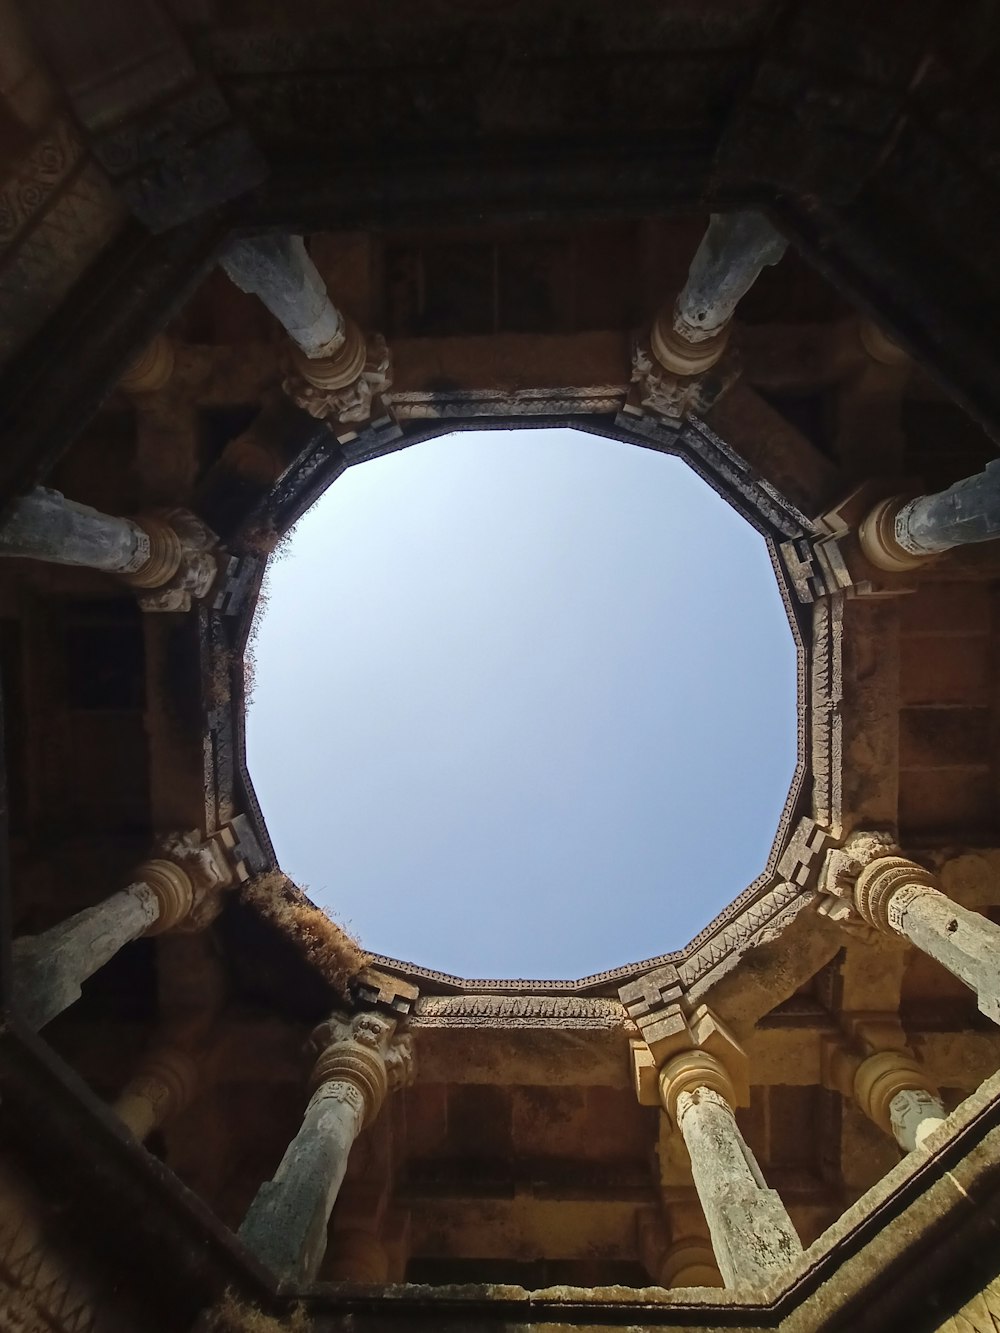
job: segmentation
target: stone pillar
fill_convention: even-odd
[[[128,584],[145,594],[144,603],[151,609],[186,609],[177,597],[205,596],[218,573],[214,535],[196,517],[178,509],[131,519],[107,515],[64,497],[60,492],[39,487],[15,501],[0,522],[0,556],[12,556],[96,569],[121,576]]]
[[[894,572],[902,572],[921,565],[938,553],[963,545],[1000,538],[1000,460],[993,460],[982,472],[963,480],[940,492],[916,497],[894,496],[882,500],[866,515],[859,528],[860,543],[865,556],[879,568]]]
[[[659,1072],[661,1105],[682,1135],[689,1152],[694,1183],[705,1214],[718,1267],[727,1287],[748,1283],[760,1283],[784,1269],[802,1246],[779,1196],[767,1186],[755,1158],[737,1126],[734,1111],[736,1091],[723,1061],[704,1050],[692,1050],[671,1057]]]
[[[331,303],[323,279],[306,251],[302,236],[276,235],[238,241],[229,246],[221,265],[232,282],[244,292],[255,294],[279,321],[297,347],[296,366],[301,375],[316,388],[337,391],[355,382],[361,375],[368,353],[362,332]]]
[[[927,1136],[942,1123],[946,1115],[943,1105],[925,1072],[913,1057],[902,1051],[892,1050],[875,1053],[859,1063],[854,1075],[853,1089],[856,1100],[864,1112],[887,1133],[892,1133],[901,1148],[908,1152],[919,1146]]]
[[[12,944],[14,1005],[31,1028],[40,1029],[80,997],[83,983],[128,943],[142,935],[152,935],[183,926],[201,929],[218,911],[219,896],[216,891],[231,882],[232,874],[216,844],[199,844],[193,834],[168,839],[164,848],[170,856],[150,860],[139,866],[135,882],[95,906],[87,908],[45,932],[16,939]]]
[[[976,992],[980,1011],[1000,1024],[1000,927],[980,915],[957,904],[938,889],[932,872],[900,856],[884,855],[875,858],[861,868],[853,885],[853,905],[865,923],[884,933],[902,936],[938,962]]]
[[[15,1006],[29,1026],[39,1029],[79,998],[84,982],[110,960],[123,946],[142,935],[155,933],[176,926],[192,907],[193,885],[184,870],[170,862],[157,860],[140,867],[137,881],[99,904],[86,909],[39,935],[21,937],[13,942],[13,986]]]
[[[147,1056],[113,1105],[113,1109],[136,1138],[143,1141],[157,1128],[179,1114],[192,1100],[198,1085],[198,1065],[189,1053],[177,1047],[162,1047]]]
[[[713,215],[690,267],[686,283],[673,306],[660,312],[651,334],[651,352],[663,368],[679,376],[699,375],[713,366],[723,355],[737,304],[756,281],[763,268],[780,262],[788,243],[761,214],[749,211]]]
[[[314,1031],[312,1045],[320,1053],[311,1076],[312,1093],[299,1132],[286,1151],[272,1180],[261,1186],[238,1232],[244,1243],[282,1279],[303,1282],[315,1279],[325,1252],[329,1219],[346,1171],[351,1148],[359,1132],[376,1118],[388,1091],[412,1080],[413,1060],[410,1037],[396,1035],[396,1021],[372,1012],[348,1017],[334,1016]]]

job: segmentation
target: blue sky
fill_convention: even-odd
[[[569,429],[456,433],[349,470],[303,518],[269,576],[271,598],[256,635],[257,682],[248,720],[248,763],[282,868],[370,950],[471,977],[574,978],[683,946],[763,868],[790,782],[795,760],[795,660],[792,640],[763,540],[680,460]]]

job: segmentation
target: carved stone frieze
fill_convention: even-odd
[[[44,212],[56,193],[85,160],[86,150],[77,130],[66,120],[57,120],[42,138],[35,142],[0,186],[0,249],[6,248]]]
[[[811,767],[813,780],[813,817],[819,825],[834,830],[839,829],[842,816],[843,719],[842,713],[844,699],[843,668],[844,594],[838,593],[814,602],[812,636],[811,681],[809,713]]]
[[[626,1028],[628,1021],[624,1008],[617,1000],[603,998],[535,995],[512,996],[496,995],[462,995],[458,996],[423,996],[417,1001],[411,1024],[412,1028],[475,1028],[593,1030],[609,1031]]]

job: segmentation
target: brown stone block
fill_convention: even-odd
[[[903,704],[959,703],[970,705],[988,704],[991,681],[989,654],[989,641],[985,635],[945,636],[928,634],[911,636],[905,639],[901,647],[900,678],[901,700]]]
[[[965,634],[987,633],[990,627],[990,590],[987,586],[967,582],[957,583],[923,583],[913,595],[901,599],[901,631],[903,635],[924,633],[953,634]]]
[[[904,841],[907,834],[936,832],[967,831],[985,826],[991,829],[995,814],[995,797],[989,770],[984,768],[954,769],[949,770],[917,769],[903,770],[900,775],[899,804],[899,820],[901,835]]]
[[[670,1011],[638,1019],[638,1026],[643,1038],[659,1063],[670,1053],[689,1044],[688,1025],[683,1015],[678,1008]]]
[[[899,717],[899,744],[901,769],[926,767],[933,768],[989,764],[989,710],[984,707],[912,707],[901,709]]]
[[[406,1096],[407,1139],[409,1152],[415,1157],[424,1157],[439,1151],[448,1134],[448,1087],[444,1084],[422,1084],[408,1090]]]

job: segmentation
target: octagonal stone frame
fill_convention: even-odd
[[[834,646],[834,619],[827,612],[813,615],[787,561],[788,543],[808,543],[816,531],[810,519],[751,469],[738,452],[702,421],[693,419],[676,424],[618,409],[622,395],[579,398],[568,404],[563,390],[534,396],[529,416],[520,397],[465,391],[460,395],[431,395],[421,410],[437,418],[404,427],[386,418],[338,441],[322,424],[287,472],[239,526],[244,532],[265,527],[285,533],[347,467],[462,429],[571,428],[681,458],[752,526],[766,543],[794,643],[797,665],[797,750],[795,770],[764,870],[684,947],[577,979],[522,979],[466,978],[422,967],[416,962],[375,954],[373,965],[440,994],[502,994],[591,995],[668,964],[675,966],[689,996],[696,999],[732,968],[747,949],[775,937],[806,903],[816,827],[807,812],[823,800],[832,778],[827,764],[818,775],[811,760],[817,750],[811,719],[823,726],[836,725],[835,709],[811,707],[810,687],[816,676],[815,657],[825,660]],[[241,596],[203,615],[203,639],[210,673],[218,653],[240,669],[231,673],[231,701],[208,715],[206,791],[219,824],[237,810],[244,810],[261,853],[257,871],[279,868],[247,765],[242,662],[266,560],[250,556]],[[837,750],[829,737],[822,737],[818,752],[829,757]],[[816,642],[812,624],[828,627]]]

